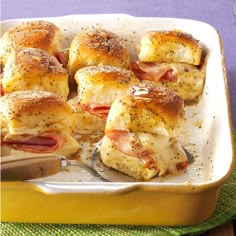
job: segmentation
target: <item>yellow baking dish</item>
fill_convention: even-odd
[[[223,49],[219,33],[211,26],[202,22],[184,19],[162,18],[141,18],[124,15],[107,15],[77,15],[52,18],[43,18],[56,24],[61,28],[64,35],[63,47],[67,48],[71,40],[82,28],[89,26],[101,27],[113,31],[127,39],[132,60],[136,58],[135,49],[141,35],[147,30],[169,30],[178,29],[190,33],[201,42],[208,55],[208,60],[206,72],[206,80],[202,98],[198,104],[190,106],[187,109],[183,131],[179,137],[182,144],[193,152],[195,157],[194,163],[189,166],[187,170],[176,176],[171,176],[156,178],[149,182],[118,183],[114,182],[105,182],[90,175],[83,170],[75,167],[54,176],[30,181],[18,182],[1,182],[1,216],[3,222],[22,222],[108,224],[175,225],[188,225],[200,223],[210,217],[215,208],[220,189],[230,175],[233,169],[233,147],[232,124]],[[30,19],[22,19],[1,22],[2,35],[10,27]]]

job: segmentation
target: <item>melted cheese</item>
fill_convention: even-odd
[[[161,135],[153,135],[145,133],[138,133],[139,140],[140,140],[143,146],[151,155],[153,163],[157,168],[148,168],[146,159],[125,154],[118,149],[110,139],[106,136],[103,138],[101,146],[99,148],[101,155],[102,160],[106,165],[122,172],[137,179],[148,180],[157,175],[161,176],[167,173],[171,173],[173,174],[177,172],[177,164],[182,163],[187,161],[187,157],[183,149],[176,139]],[[127,143],[128,146],[131,143]]]

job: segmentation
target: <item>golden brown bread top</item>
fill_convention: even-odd
[[[47,132],[70,132],[75,124],[75,122],[71,107],[64,101],[60,97],[53,93],[42,91],[16,91],[1,97],[0,100],[0,112],[2,124],[2,128],[7,129],[9,133],[17,134],[28,133],[35,134]]]
[[[97,28],[90,29],[84,30],[77,34],[73,40],[70,46],[68,67],[70,75],[74,75],[76,71],[80,68],[87,66],[98,65],[108,65],[122,67],[128,69],[130,68],[130,60],[128,50],[124,40],[114,33],[103,29]]]
[[[32,48],[20,48],[15,51],[9,56],[6,64],[4,70],[2,81],[2,86],[5,93],[8,93],[13,91],[28,90],[40,90],[52,92],[57,94],[65,100],[67,99],[69,93],[68,82],[68,74],[66,69],[62,67],[62,66],[55,57],[40,49]]]
[[[162,87],[149,84],[144,84],[144,83],[137,86],[132,87],[129,96],[131,98],[133,105],[143,109],[151,109],[155,115],[155,113],[157,114],[164,113],[166,117],[174,122],[176,122],[175,120],[182,116],[183,114],[183,100],[173,92],[169,90]]]
[[[165,88],[152,84],[147,84],[143,83],[136,86],[133,86],[128,94],[122,97],[115,100],[112,106],[109,114],[107,119],[106,130],[124,130],[130,132],[137,132],[160,133],[160,129],[164,128],[170,132],[175,132],[174,129],[179,127],[182,122],[184,113],[184,101],[178,96],[173,92]]]
[[[201,61],[202,51],[202,47],[198,40],[197,40],[191,35],[185,32],[179,31],[149,31],[142,36],[138,50],[139,52],[139,60],[147,62],[178,62],[191,64],[195,65],[199,65]]]
[[[79,69],[75,75],[75,79],[78,85],[78,91],[79,99],[81,104],[96,104],[111,105],[115,98],[120,96],[127,92],[130,87],[139,83],[140,82],[133,73],[132,71],[120,67],[108,66],[89,66],[91,67],[86,67]]]
[[[192,35],[185,32],[179,31],[152,31],[153,38],[151,38],[157,42],[176,42],[174,41],[179,40],[177,41],[184,44],[189,43],[193,43],[191,44],[196,45],[198,42]]]
[[[1,64],[4,65],[10,53],[18,48],[39,48],[46,51],[51,54],[56,53],[60,48],[61,33],[59,28],[57,26],[50,22],[42,20],[37,20],[35,21],[31,21],[25,22],[15,27],[11,28],[6,32],[3,35],[0,40],[0,50]]]
[[[77,71],[75,78],[78,83],[82,80],[79,79],[85,79],[90,83],[97,85],[105,83],[111,83],[129,85],[129,84],[133,79],[137,84],[139,81],[136,77],[131,70],[128,70],[123,68],[111,66],[88,66],[90,67],[85,67]]]

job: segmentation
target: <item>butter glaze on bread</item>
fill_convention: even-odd
[[[52,129],[52,127],[48,127],[48,124],[54,124],[53,129],[60,130],[61,126],[62,127],[70,130],[73,123],[72,111],[69,105],[65,102],[58,96],[52,93],[43,91],[18,91],[6,95],[1,97],[1,113],[4,124],[9,125],[12,129],[18,128],[24,126],[30,128],[35,128],[36,130],[39,128],[44,131]],[[18,132],[18,129],[14,131]]]
[[[52,92],[67,100],[69,92],[68,81],[68,74],[66,69],[62,67],[62,66],[55,57],[40,49],[32,48],[23,48],[15,50],[9,57],[6,64],[4,70],[2,81],[2,86],[5,93],[9,93],[14,91],[31,90],[39,90]]]
[[[128,94],[116,99],[113,103],[108,116],[105,131],[105,135],[99,147],[101,158],[104,164],[120,171],[137,179],[148,180],[158,174],[160,176],[169,173],[177,173],[179,169],[183,169],[187,167],[188,163],[186,154],[181,146],[175,136],[178,131],[178,127],[182,123],[184,112],[183,100],[174,93],[164,88],[149,84],[140,84],[131,88]]]
[[[114,101],[107,119],[106,130],[124,130],[130,132],[145,132],[153,134],[158,134],[160,131],[160,126],[166,129],[169,133],[174,134],[182,124],[184,113],[184,103],[183,99],[178,96],[173,92],[163,87],[152,84],[147,84],[143,83],[138,85],[131,88],[128,94],[119,99],[119,98]]]
[[[107,65],[121,67],[128,69],[130,68],[130,60],[129,56],[128,49],[123,39],[114,33],[103,29],[95,28],[97,29],[90,29],[84,30],[77,34],[73,40],[70,46],[68,67],[69,73],[72,77],[76,72],[77,70],[83,67],[88,66],[97,65],[102,66]]]
[[[140,82],[133,73],[132,71],[123,68],[110,66],[92,66],[79,69],[75,75],[75,79],[78,85],[78,95],[80,104],[100,104],[110,106],[115,99],[115,98],[119,97],[127,92],[130,87],[134,85],[139,84]]]
[[[51,153],[63,155],[67,157],[76,152],[78,148],[78,143],[72,136],[72,131],[75,125],[75,117],[70,106],[58,96],[53,93],[42,91],[16,91],[1,97],[0,100],[1,128],[2,131],[1,136],[2,143],[7,140],[24,141],[26,137],[32,136],[33,137],[45,137],[58,136],[62,137],[63,144],[60,148]],[[2,155],[21,154],[25,151],[14,148],[14,145],[2,145]]]
[[[147,62],[166,62],[168,63],[173,62],[177,62],[190,64],[195,65],[199,65],[201,61],[202,52],[202,48],[199,42],[190,34],[179,31],[151,31],[147,32],[142,36],[138,50],[139,54],[138,55],[140,61]]]
[[[59,28],[54,24],[50,22],[42,20],[37,20],[35,21],[31,21],[25,22],[15,27],[11,28],[3,34],[0,40],[0,51],[1,65],[5,65],[7,59],[11,52],[19,48],[39,48],[46,51],[50,54],[54,55],[58,51],[60,50],[61,46],[61,32]]]

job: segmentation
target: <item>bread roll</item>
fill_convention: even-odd
[[[173,63],[171,62],[185,63],[195,65],[199,65],[201,61],[202,52],[202,48],[200,43],[191,35],[187,33],[179,31],[149,31],[142,36],[138,50],[138,56],[140,61],[145,62],[162,62]]]
[[[103,29],[97,28],[90,29],[84,30],[77,34],[70,45],[68,66],[69,74],[73,77],[77,70],[83,67],[95,65],[103,66],[106,65],[121,67],[128,69],[130,68],[130,60],[128,50],[124,40],[114,33]]]
[[[75,79],[78,85],[78,94],[79,100],[81,105],[99,105],[106,106],[110,107],[115,98],[119,97],[127,92],[129,88],[135,85],[140,83],[140,82],[133,73],[132,71],[123,68],[110,66],[92,66],[79,69],[75,75]]]
[[[177,132],[176,128],[182,123],[184,111],[183,100],[174,93],[164,88],[149,84],[141,84],[132,87],[129,94],[116,99],[113,103],[108,116],[105,131],[105,135],[99,147],[98,147],[102,160],[104,164],[135,178],[141,180],[148,180],[157,175],[161,176],[168,173],[175,174],[181,169],[185,169],[188,164],[188,160],[186,154],[181,146],[175,136]]]
[[[33,21],[24,22],[21,24],[11,28],[3,34],[0,40],[0,52],[1,64],[4,66],[8,57],[10,53],[18,48],[39,48],[46,51],[52,55],[56,53],[61,47],[61,33],[59,28],[54,24],[50,22],[42,20],[37,20]]]
[[[156,176],[162,176],[166,174],[170,174],[174,175],[179,173],[179,171],[184,169],[188,166],[188,162],[187,157],[183,149],[179,143],[175,138],[168,138],[167,136],[157,135],[152,135],[145,133],[138,133],[136,136],[136,142],[138,139],[142,147],[148,148],[152,155],[140,156],[136,156],[134,151],[134,155],[127,154],[122,151],[106,136],[102,139],[102,143],[99,149],[102,161],[106,165],[130,176],[138,180],[143,181],[148,181],[152,178]]]
[[[40,49],[32,48],[23,48],[15,50],[9,57],[6,64],[4,70],[2,81],[2,86],[5,93],[9,93],[14,91],[31,90],[39,90],[52,92],[60,96],[65,100],[67,99],[69,93],[68,80],[68,74],[66,69],[62,67],[62,66],[55,57]]]
[[[184,104],[183,100],[173,92],[165,88],[152,84],[145,84],[143,83],[132,87],[127,95],[117,99],[113,103],[108,116],[106,126],[106,130],[123,130],[129,132],[144,132],[154,134],[167,134],[176,135],[179,127],[181,127],[183,121],[184,113]]]
[[[75,117],[70,106],[58,96],[52,93],[43,91],[17,91],[6,95],[0,98],[0,104],[1,126],[2,134],[1,141],[2,155],[20,154],[29,153],[36,153],[41,154],[45,153],[58,154],[68,157],[75,153],[78,148],[78,143],[72,136],[72,131],[75,125]]]

